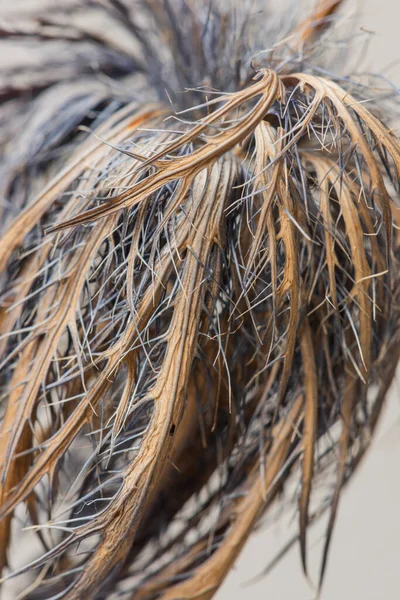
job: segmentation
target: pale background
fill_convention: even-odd
[[[400,377],[399,373],[371,450],[353,480],[343,494],[330,554],[328,568],[320,600],[400,600]],[[297,544],[268,576],[251,583],[250,580],[258,576],[287,538],[287,522],[277,520],[275,524],[267,523],[251,538],[232,572],[217,595],[217,600],[313,600],[317,595],[302,573]],[[383,71],[400,88],[400,0],[366,0],[357,4],[362,13],[358,23],[364,29],[375,32],[371,39],[364,66],[378,73]],[[323,526],[316,526],[311,536],[310,568],[315,582],[322,548]],[[355,7],[356,3],[349,0],[347,4],[347,11]]]

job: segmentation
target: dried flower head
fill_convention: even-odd
[[[313,14],[277,39],[264,29],[266,17],[234,2],[182,0],[99,0],[76,3],[73,17],[57,6],[2,26],[3,42],[37,53],[40,68],[21,71],[10,66],[0,86],[2,139],[9,151],[2,158],[3,234],[0,243],[1,414],[0,459],[0,564],[4,578],[24,581],[20,599],[208,599],[214,595],[255,525],[292,474],[300,473],[298,504],[301,558],[307,572],[307,528],[318,513],[331,511],[319,578],[321,584],[341,490],[366,451],[397,365],[400,348],[398,221],[400,145],[393,132],[383,123],[379,102],[367,109],[368,88],[348,78],[324,74],[316,59],[340,1],[319,1]],[[323,504],[311,502],[316,478],[325,478],[328,491]],[[14,550],[24,537],[37,541],[23,557]]]

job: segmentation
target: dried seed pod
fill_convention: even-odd
[[[320,576],[321,584],[341,491],[367,448],[398,362],[400,325],[398,238],[400,143],[390,129],[361,101],[365,90],[347,80],[328,78],[307,64],[340,2],[318,2],[315,13],[293,29],[288,48],[276,50],[254,69],[250,58],[265,46],[264,31],[245,13],[241,24],[233,7],[176,0],[140,2],[136,10],[119,0],[81,4],[76,18],[66,22],[63,11],[3,29],[3,38],[43,40],[43,77],[9,78],[0,91],[4,102],[1,115],[14,114],[14,122],[1,130],[11,152],[3,158],[4,227],[0,247],[0,288],[2,430],[0,440],[0,564],[5,578],[23,581],[22,598],[198,598],[204,600],[214,595],[255,525],[292,473],[300,472],[299,533],[302,564],[307,573],[307,534],[316,475],[334,467],[335,483],[323,509],[331,511]],[[16,566],[14,547],[26,525],[39,544]],[[112,78],[105,84],[89,75],[92,57]],[[108,19],[116,31],[88,25],[88,12]],[[52,50],[66,43],[70,51],[59,72]],[[184,108],[175,113],[165,100],[165,89]],[[29,115],[22,129],[20,107]]]

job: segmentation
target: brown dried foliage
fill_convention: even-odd
[[[206,113],[191,122],[168,120],[166,106],[131,103],[118,109],[76,148],[65,166],[5,229],[0,245],[2,388],[4,408],[0,441],[1,488],[0,565],[6,568],[16,512],[24,509],[44,548],[32,562],[9,573],[13,576],[32,576],[24,598],[106,598],[128,589],[128,598],[211,598],[232,566],[251,531],[292,472],[300,468],[299,535],[303,568],[307,571],[307,536],[315,474],[325,472],[327,462],[336,466],[336,481],[325,507],[331,513],[321,570],[322,580],[341,490],[368,446],[399,358],[399,269],[396,227],[400,157],[399,140],[369,110],[336,82],[314,74],[262,68],[244,89],[206,101]],[[302,45],[322,30],[320,19],[334,11],[337,1],[301,26]]]

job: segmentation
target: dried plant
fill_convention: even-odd
[[[400,144],[381,116],[387,100],[365,104],[372,91],[353,79],[324,74],[318,62],[339,1],[318,2],[314,14],[282,33],[283,43],[263,29],[266,17],[219,2],[98,0],[76,4],[72,17],[61,7],[1,24],[2,42],[42,53],[37,70],[4,68],[1,85],[1,135],[7,150],[2,159],[3,233],[0,244],[0,289],[2,430],[0,440],[0,563],[5,581],[14,577],[26,586],[18,598],[208,599],[214,595],[256,524],[292,474],[301,473],[298,506],[301,559],[307,573],[307,532],[310,522],[324,510],[331,511],[319,578],[321,585],[341,491],[367,449],[397,365],[400,346],[398,221]],[[311,502],[318,479],[327,487],[324,502]],[[38,542],[23,557],[17,546],[32,537]]]

